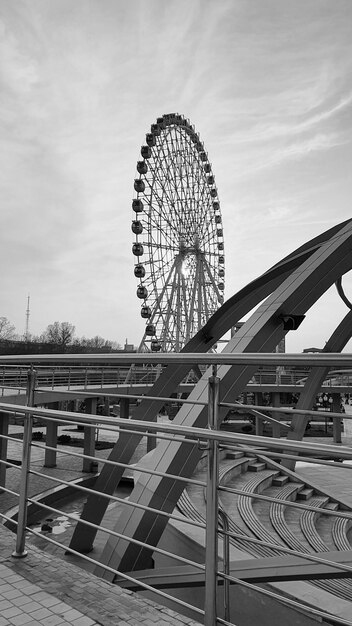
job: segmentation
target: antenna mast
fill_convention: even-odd
[[[29,339],[29,325],[30,307],[30,294],[28,294],[27,299],[26,319],[25,332],[24,338],[28,343]]]

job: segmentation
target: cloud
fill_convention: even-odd
[[[19,2],[4,0],[0,7],[0,76],[2,96],[0,107],[0,191],[3,206],[0,251],[2,267],[0,306],[15,323],[23,302],[23,320],[28,290],[33,294],[31,323],[40,330],[59,316],[76,324],[78,334],[99,334],[120,340],[126,335],[138,344],[142,327],[133,272],[131,225],[134,170],[150,124],[162,113],[176,110],[187,115],[201,134],[212,161],[223,209],[229,290],[249,272],[238,265],[238,259],[245,259],[251,272],[258,257],[263,268],[286,247],[327,221],[340,218],[328,212],[326,197],[348,203],[351,189],[344,173],[350,160],[350,109],[352,97],[346,86],[350,84],[351,46],[346,4],[308,1],[299,4],[265,0],[254,1],[158,0],[125,2],[121,0],[27,0]],[[314,163],[325,169],[322,174],[314,170]]]
[[[248,131],[241,131],[234,133],[228,141],[232,141],[239,145],[244,144],[265,142],[274,140],[283,137],[287,138],[311,131],[317,126],[324,122],[331,121],[332,118],[350,108],[352,104],[352,92],[340,97],[338,101],[321,111],[313,114],[303,120],[299,119],[303,114],[296,110],[296,115],[290,117],[288,110],[281,121],[279,115],[272,113],[270,114],[271,120],[265,121],[249,126]],[[242,109],[248,110],[245,103],[242,103]],[[287,100],[287,94],[283,98]]]
[[[34,59],[26,53],[25,47],[21,45],[19,38],[10,30],[3,20],[0,20],[0,80],[4,88],[9,89],[12,95],[16,94],[21,97],[27,95],[39,81],[37,65]]]

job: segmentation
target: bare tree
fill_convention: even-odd
[[[75,332],[75,326],[67,322],[59,322],[57,321],[52,324],[48,325],[42,336],[43,340],[49,343],[53,343],[64,347],[68,345],[72,342]]]
[[[7,340],[14,339],[15,337],[15,328],[8,319],[8,318],[4,316],[0,316],[0,340]]]
[[[121,349],[121,347],[118,342],[106,339],[98,335],[91,338],[84,337],[74,340],[76,344],[89,349],[94,350],[105,350],[108,352],[112,350]]]

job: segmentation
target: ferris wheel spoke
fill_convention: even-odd
[[[176,173],[177,164],[175,168],[175,163],[173,163],[174,166],[171,170],[170,166],[166,174],[166,178],[168,182],[169,186],[170,193],[173,197],[173,198],[178,200],[182,209],[182,186],[177,183],[177,178]],[[172,131],[169,135],[172,152],[173,156],[174,156],[173,161],[175,160],[175,154],[177,155],[179,151],[175,147],[173,139],[173,134]],[[165,150],[166,146],[163,146],[162,150],[165,157]],[[181,189],[181,194],[179,193]]]
[[[191,291],[190,303],[189,310],[189,316],[190,320],[194,320],[196,311],[197,311],[196,306],[196,297],[198,292],[199,274],[199,263],[197,259],[196,263],[194,279],[193,283],[190,285]]]
[[[169,158],[167,147],[167,143],[163,142],[160,147],[160,151],[159,155],[157,176],[162,185],[165,189],[170,201],[172,201],[174,195],[173,191],[178,192],[176,188],[173,190],[172,187],[173,180],[171,167],[172,163],[169,163]]]
[[[174,335],[175,344],[174,349],[179,352],[180,340],[180,320],[179,318],[181,309],[180,308],[179,283],[179,279],[178,264],[176,264],[175,267],[174,277],[173,281],[170,295],[166,321],[166,327],[169,334],[170,330],[170,321],[173,316],[173,324],[174,330],[173,337]]]
[[[183,307],[185,318],[185,333],[184,331],[185,338],[185,342],[187,342],[191,337],[191,322],[190,317],[189,310],[186,303],[188,302],[188,297],[185,278],[181,271],[181,283],[183,302]]]
[[[201,268],[202,280],[201,279],[202,291],[202,299],[203,311],[204,321],[206,321],[209,317],[209,303],[207,295],[206,286],[206,277],[204,269],[205,265],[203,261]]]
[[[204,260],[204,266],[207,272],[209,279],[210,280],[213,287],[214,291],[217,296],[219,302],[221,301],[222,297],[222,295],[219,290],[214,277],[210,270],[209,266],[206,260]]]
[[[156,215],[159,219],[163,218],[171,230],[175,229],[175,225],[170,218],[170,214],[165,211],[165,207],[172,205],[173,200],[172,196],[169,191],[165,185],[162,181],[156,186],[149,181],[148,180],[149,187],[153,192],[153,204],[157,204],[158,209]]]

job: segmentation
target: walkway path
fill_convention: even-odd
[[[96,626],[172,626],[197,625],[192,620],[164,607],[96,577],[92,574],[78,567],[70,560],[65,560],[41,550],[32,542],[28,542],[28,555],[22,559],[15,559],[11,556],[15,546],[15,536],[0,523],[0,626]],[[82,460],[58,451],[57,468],[42,468],[42,450],[32,447],[32,460],[38,471],[67,480],[73,480],[83,476],[90,476],[81,472]],[[50,478],[31,476],[30,495],[41,493],[54,486]],[[3,492],[0,496],[0,512],[6,513],[11,507],[18,503],[18,497]],[[8,469],[7,486],[18,493],[20,482],[20,468]],[[9,444],[8,458],[16,460],[21,458],[22,442],[13,441]],[[104,458],[109,454],[110,450],[99,450],[96,455]],[[136,454],[135,461],[145,453],[145,443]],[[83,452],[78,448],[69,448],[65,446],[66,451]],[[100,440],[104,437],[102,431],[99,436]],[[19,430],[14,426],[12,430]]]
[[[180,626],[196,624],[189,619],[126,590],[106,582],[68,562],[57,559],[31,545],[27,557],[20,559],[11,558],[11,553],[14,547],[13,534],[2,526],[0,532],[0,626],[69,626]]]

